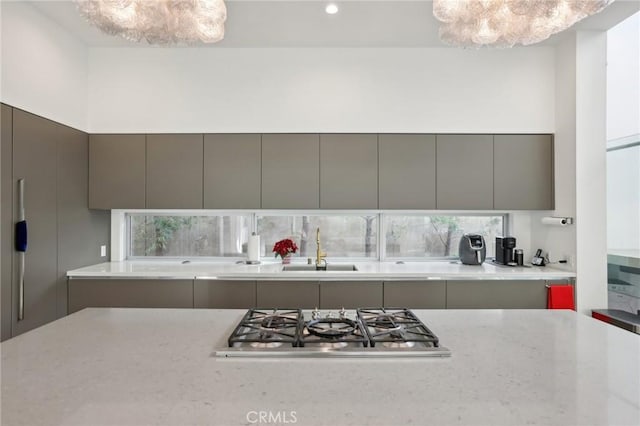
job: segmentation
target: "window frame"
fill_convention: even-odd
[[[386,226],[385,219],[390,216],[457,216],[490,217],[501,216],[503,220],[502,235],[510,235],[511,223],[510,213],[505,211],[445,211],[429,210],[425,211],[409,210],[275,210],[268,209],[250,210],[156,210],[132,209],[130,210],[121,210],[124,214],[124,259],[128,261],[181,261],[224,262],[240,262],[246,260],[246,256],[225,257],[221,256],[132,256],[131,221],[132,216],[231,216],[236,215],[249,217],[249,234],[257,231],[258,216],[361,216],[368,215],[377,216],[376,256],[368,257],[334,257],[330,256],[326,259],[335,262],[397,262],[401,261],[414,262],[447,261],[458,259],[458,256],[438,257],[411,257],[407,256],[390,258],[386,256]],[[273,257],[266,253],[260,259],[269,260]]]

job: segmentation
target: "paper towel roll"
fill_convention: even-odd
[[[260,236],[254,234],[249,237],[248,246],[248,261],[260,261]]]
[[[541,221],[543,223],[541,224],[549,225],[564,226],[572,223],[572,218],[564,217],[543,217]]]

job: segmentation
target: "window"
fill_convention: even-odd
[[[487,249],[487,257],[495,257],[495,237],[504,234],[504,215],[483,216],[423,215],[385,215],[386,243],[386,258],[410,258],[457,257],[460,238],[464,233],[476,233],[484,236]]]
[[[146,214],[129,214],[128,228],[129,232],[129,257],[242,257],[246,251],[246,246],[251,227],[251,215],[244,214],[221,216],[215,215],[205,216]]]
[[[506,233],[506,215],[490,214],[431,214],[427,213],[389,214],[375,211],[367,212],[322,213],[317,211],[288,213],[257,212],[205,212],[195,215],[191,212],[179,213],[158,212],[128,213],[126,217],[128,246],[127,251],[129,259],[178,257],[246,258],[248,237],[254,231],[261,236],[261,255],[266,259],[273,258],[272,247],[279,239],[292,238],[300,249],[294,256],[299,258],[316,257],[316,230],[320,227],[321,247],[330,260],[349,259],[431,259],[457,257],[460,237],[465,233],[479,233],[485,237],[488,257],[495,257],[495,237]]]
[[[272,254],[271,250],[275,242],[284,238],[290,238],[295,241],[299,248],[297,256],[304,258],[316,256],[316,230],[320,227],[322,252],[326,252],[328,258],[378,258],[377,240],[378,230],[378,214],[373,213],[369,214],[316,215],[299,215],[293,216],[287,215],[257,216],[257,232],[261,237],[267,256]]]

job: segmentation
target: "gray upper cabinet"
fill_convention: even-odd
[[[324,209],[378,209],[378,153],[377,134],[328,134],[320,136],[320,207]]]
[[[261,134],[206,134],[204,138],[204,209],[255,209],[260,208],[261,188]]]
[[[319,209],[319,134],[263,134],[262,139],[262,209]]]
[[[485,210],[493,209],[493,135],[437,135],[436,140],[437,160],[437,209],[444,210]]]
[[[553,180],[553,143],[551,135],[496,135],[494,141],[494,208],[502,210],[550,210],[554,208]]]
[[[145,135],[91,135],[89,146],[89,208],[98,209],[138,209],[145,208]]]
[[[379,209],[436,209],[436,150],[435,135],[380,134],[379,139]]]
[[[203,136],[199,134],[182,135],[172,134],[165,135],[148,135],[146,147],[146,208],[153,209],[198,209],[203,207]]]

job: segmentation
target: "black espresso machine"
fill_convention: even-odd
[[[496,253],[495,258],[495,262],[499,264],[511,266],[515,266],[517,265],[514,254],[514,250],[516,246],[516,237],[507,237],[501,236],[496,238],[496,242],[495,247]]]

